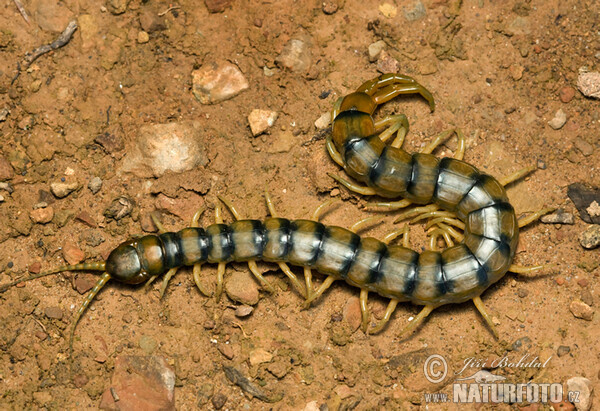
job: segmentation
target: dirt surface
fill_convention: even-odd
[[[465,160],[498,178],[535,163],[541,168],[507,190],[518,214],[558,206],[575,215],[575,225],[533,224],[522,231],[516,262],[521,265],[557,264],[543,276],[525,279],[510,273],[483,294],[483,300],[496,323],[501,338],[496,341],[471,303],[438,308],[411,338],[398,340],[398,333],[419,308],[401,303],[383,333],[369,337],[357,328],[358,290],[338,281],[309,310],[301,310],[302,300],[276,266],[258,264],[278,290],[272,295],[263,291],[241,263],[228,266],[225,285],[250,293],[261,290],[251,315],[239,319],[234,312],[238,304],[224,294],[220,302],[200,295],[187,268],[172,279],[163,300],[159,299],[160,279],[147,290],[108,282],[77,326],[71,373],[68,366],[68,330],[94,275],[66,273],[25,283],[0,294],[0,407],[4,409],[76,409],[100,407],[101,395],[115,384],[115,365],[122,356],[159,356],[175,371],[174,405],[178,409],[210,408],[243,409],[386,409],[457,408],[452,404],[427,404],[425,393],[452,393],[452,383],[468,358],[489,360],[507,355],[514,363],[527,354],[547,362],[544,368],[502,366],[491,371],[514,383],[541,382],[565,384],[570,377],[585,376],[598,391],[600,320],[596,312],[590,321],[574,317],[569,306],[580,298],[597,311],[599,250],[584,250],[576,238],[587,227],[566,195],[568,185],[577,181],[599,186],[598,100],[587,99],[575,90],[579,68],[599,70],[598,8],[594,1],[388,1],[245,1],[169,2],[112,0],[105,2],[23,0],[31,24],[26,23],[11,0],[0,4],[0,113],[0,177],[5,183],[0,191],[0,282],[72,262],[101,260],[120,242],[154,228],[148,216],[157,210],[167,230],[185,228],[196,208],[208,207],[201,224],[210,224],[218,194],[231,200],[245,217],[263,218],[267,213],[262,194],[266,184],[281,217],[307,218],[322,201],[335,197],[344,200],[324,216],[323,222],[344,227],[373,214],[361,207],[369,200],[338,187],[325,173],[343,173],[327,155],[322,132],[313,125],[337,100],[380,72],[395,71],[415,77],[433,93],[438,107],[432,114],[420,97],[400,97],[385,105],[378,115],[406,113],[411,127],[404,149],[415,151],[441,131],[457,126],[464,129],[468,145]],[[156,175],[125,171],[145,126],[169,123],[187,127],[200,138],[198,165],[189,171]],[[249,88],[230,99],[210,105],[201,104],[192,93],[192,71],[228,62],[241,70]],[[38,58],[11,84],[26,53],[55,40],[71,20],[77,20],[79,28],[65,46]],[[432,384],[424,378],[423,365],[430,353],[446,359],[450,374],[441,384]],[[254,108],[278,112],[275,124],[258,137],[252,135],[247,118]],[[263,400],[251,397],[230,381],[223,367],[230,367],[265,393]],[[279,57],[292,40],[299,40],[303,55],[292,67]],[[379,238],[391,230],[394,213],[383,213],[385,223],[361,233]],[[216,265],[203,266],[204,287],[214,291]],[[370,306],[376,318],[382,315],[387,301],[370,295]],[[547,124],[561,108],[568,119],[557,131]],[[63,182],[73,190],[60,199],[52,191],[51,184]],[[368,46],[383,39],[385,51],[369,60]],[[427,243],[416,225],[411,246],[419,251]],[[435,153],[450,157],[457,144],[452,139]],[[97,176],[102,187],[95,193],[87,186]],[[482,408],[508,409],[516,405],[501,404]],[[464,371],[466,377],[481,369],[481,365]]]

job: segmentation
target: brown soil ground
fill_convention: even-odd
[[[253,313],[244,319],[234,317],[235,304],[224,295],[219,303],[198,293],[188,269],[182,269],[160,301],[158,281],[150,290],[108,283],[79,323],[74,344],[74,374],[68,374],[68,326],[84,297],[73,288],[74,275],[68,273],[33,281],[0,294],[0,407],[4,409],[67,409],[98,408],[101,394],[109,388],[118,355],[160,355],[176,370],[175,404],[178,409],[211,408],[223,400],[227,409],[302,409],[313,400],[320,409],[419,409],[456,406],[427,404],[424,393],[451,393],[453,379],[467,358],[492,359],[506,354],[515,361],[527,354],[550,360],[544,369],[504,367],[493,371],[513,382],[564,382],[572,376],[585,376],[599,389],[599,315],[588,321],[575,318],[568,306],[586,290],[592,291],[593,308],[598,305],[599,251],[581,248],[577,235],[587,227],[566,195],[567,184],[580,181],[599,185],[598,101],[587,99],[577,91],[570,103],[561,102],[559,90],[575,85],[580,67],[599,70],[598,8],[594,1],[461,1],[423,0],[426,16],[411,22],[404,15],[415,3],[389,0],[398,15],[386,18],[379,8],[384,1],[235,1],[221,13],[209,13],[204,2],[182,1],[160,19],[165,25],[149,33],[149,42],[137,42],[143,15],[156,16],[170,7],[169,2],[132,0],[123,14],[115,15],[97,2],[66,0],[52,8],[37,0],[23,1],[32,23],[26,24],[12,1],[4,1],[0,10],[0,108],[11,112],[0,124],[0,154],[9,161],[15,174],[7,180],[14,192],[0,191],[0,279],[3,284],[26,273],[64,264],[62,249],[73,243],[85,253],[86,261],[99,260],[126,238],[143,233],[141,223],[170,197],[181,212],[160,214],[167,229],[178,230],[189,223],[180,217],[203,205],[213,208],[218,194],[230,198],[246,217],[262,218],[267,214],[262,195],[266,184],[282,217],[307,218],[316,206],[335,195],[344,201],[324,216],[323,222],[344,227],[373,214],[363,209],[367,199],[338,188],[325,173],[342,173],[326,154],[323,136],[313,124],[340,97],[378,74],[377,65],[398,62],[398,72],[413,76],[434,93],[438,109],[432,114],[420,97],[397,98],[383,107],[380,114],[405,112],[412,126],[404,148],[414,152],[437,133],[452,127],[462,127],[469,142],[465,160],[491,175],[502,176],[538,162],[543,167],[507,190],[518,213],[559,206],[576,215],[574,226],[534,224],[522,231],[516,263],[526,265],[553,263],[558,267],[535,279],[508,274],[483,294],[483,300],[496,321],[500,339],[495,340],[472,304],[445,306],[435,311],[414,336],[400,341],[397,334],[419,308],[401,303],[383,333],[370,337],[348,324],[359,290],[338,282],[309,310],[301,310],[302,300],[275,266],[266,276],[278,286],[275,294],[262,293]],[[191,120],[202,123],[208,164],[191,172],[149,179],[117,172],[142,125]],[[198,103],[191,92],[191,70],[224,59],[238,66],[250,83],[249,89],[230,100],[209,107]],[[10,85],[26,52],[53,41],[72,18],[95,25],[96,35],[85,39],[78,30],[69,44],[38,59]],[[307,73],[278,68],[274,61],[291,38],[308,39],[312,60]],[[222,365],[233,366],[269,395],[284,395],[272,405],[250,397],[226,378]],[[445,357],[451,374],[442,384],[429,384],[423,377],[424,358],[434,353]],[[275,110],[280,116],[267,134],[253,138],[246,117],[255,108]],[[128,195],[136,202],[132,215],[117,222],[102,215],[116,197]],[[56,215],[49,224],[32,224],[29,214],[40,200],[50,203]],[[80,182],[82,188],[60,200],[50,195],[50,183],[64,179]],[[388,60],[369,63],[368,45],[384,39]],[[124,149],[110,151],[93,140],[107,132],[124,142]],[[391,229],[394,213],[383,214],[386,223],[361,233],[380,238]],[[568,114],[567,125],[556,131],[547,125],[559,108]],[[274,355],[271,361],[252,366],[248,358],[259,349]],[[276,154],[270,148],[283,138],[293,138],[293,145]],[[204,283],[213,287],[217,267],[205,265]],[[372,296],[370,307],[380,317],[387,301]],[[86,186],[95,175],[103,180],[102,189],[95,195]],[[451,141],[436,151],[439,156],[452,155],[457,143]],[[96,224],[93,228],[72,217],[86,211]],[[420,249],[425,243],[415,226],[412,248]],[[595,151],[582,154],[576,139],[589,142]],[[225,277],[248,268],[233,263]],[[223,343],[232,347],[232,360],[223,355]],[[506,409],[517,407],[507,404],[487,407]],[[266,77],[264,66],[274,71]]]

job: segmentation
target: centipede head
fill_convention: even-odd
[[[112,278],[120,282],[128,284],[138,284],[148,280],[148,276],[146,272],[142,267],[140,259],[136,248],[137,240],[130,240],[123,243],[112,251],[106,261],[106,270]]]

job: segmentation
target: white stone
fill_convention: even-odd
[[[368,49],[369,59],[370,62],[376,62],[381,52],[386,46],[386,45],[385,41],[381,40],[378,41],[373,43],[369,45]]]
[[[317,129],[321,130],[327,128],[331,122],[331,112],[329,111],[325,113],[324,113],[316,120],[314,124]]]
[[[557,130],[563,127],[567,120],[567,116],[565,112],[561,109],[559,109],[555,114],[554,118],[547,123],[551,127],[555,130]]]
[[[600,99],[600,72],[581,72],[578,77],[577,86],[578,88],[584,96],[593,98]]]
[[[578,392],[578,402],[574,403],[575,406],[578,411],[587,411],[591,409],[592,405],[592,400],[591,396],[593,391],[593,387],[591,382],[589,379],[582,377],[571,377],[567,382],[567,388],[569,392]]]
[[[272,127],[278,117],[278,113],[274,111],[258,109],[253,109],[248,118],[248,120],[253,136],[257,136],[265,132],[268,128]]]
[[[231,98],[245,90],[248,89],[249,85],[246,79],[237,66],[227,62],[223,63],[218,63],[215,62],[204,65],[200,69],[192,71],[192,91],[197,100],[204,104],[214,104]]]

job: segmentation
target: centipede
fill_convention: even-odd
[[[106,260],[63,266],[13,281],[0,287],[1,292],[19,283],[68,271],[94,271],[102,274],[76,312],[70,329],[69,350],[73,350],[73,338],[77,324],[98,293],[110,280],[131,285],[150,283],[162,275],[161,297],[174,273],[182,267],[191,265],[194,281],[202,295],[210,295],[200,280],[202,264],[217,264],[216,297],[221,297],[226,264],[243,261],[266,290],[273,291],[273,287],[258,269],[257,261],[276,263],[304,298],[306,308],[339,279],[359,289],[363,331],[376,334],[386,327],[398,303],[407,302],[423,307],[417,316],[400,331],[400,336],[411,335],[434,309],[444,305],[472,301],[496,338],[498,334],[480,296],[509,271],[525,275],[542,270],[547,266],[522,267],[513,265],[520,229],[553,209],[543,209],[519,221],[503,187],[533,171],[532,166],[498,180],[462,160],[465,146],[462,131],[453,130],[440,134],[420,152],[411,154],[401,149],[409,127],[406,115],[396,114],[375,121],[374,116],[378,106],[404,94],[419,94],[435,109],[433,95],[413,78],[398,74],[385,74],[363,84],[356,91],[337,100],[332,111],[331,132],[325,143],[332,159],[356,182],[331,174],[341,185],[358,194],[385,198],[391,201],[368,203],[368,209],[395,211],[413,205],[417,207],[401,213],[396,221],[411,218],[413,222],[428,219],[427,228],[431,230],[430,248],[420,253],[409,248],[408,224],[392,231],[381,240],[360,236],[355,232],[372,218],[364,219],[349,229],[323,224],[317,220],[324,207],[319,207],[310,219],[288,219],[278,216],[269,194],[265,195],[270,217],[261,220],[242,218],[232,203],[219,196],[236,219],[230,224],[224,224],[220,205],[215,207],[215,223],[202,228],[198,222],[204,209],[197,212],[188,227],[176,232],[169,232],[155,219],[159,233],[126,240],[115,248]],[[369,292],[390,299],[385,313],[376,325],[370,327]],[[457,134],[459,143],[454,157],[438,158],[431,153],[452,134]],[[326,276],[318,289],[312,287],[312,269]],[[304,285],[288,265],[304,268]],[[447,248],[438,251],[438,239],[443,239]],[[402,245],[391,244],[400,236]]]

